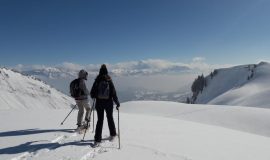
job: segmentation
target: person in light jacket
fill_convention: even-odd
[[[87,122],[91,121],[90,120],[91,109],[89,103],[88,95],[90,95],[89,91],[86,86],[85,82],[87,79],[88,73],[84,70],[80,70],[79,74],[78,75],[79,83],[79,87],[82,92],[81,92],[80,96],[75,98],[76,103],[79,109],[77,119],[77,130],[80,129],[82,128],[80,127],[86,127],[84,126],[83,126],[82,122],[83,120],[84,110],[85,108],[86,112],[84,120]]]

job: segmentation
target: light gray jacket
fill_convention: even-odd
[[[80,78],[79,87],[83,92],[84,93],[80,95],[82,96],[76,97],[76,100],[87,100],[88,99],[88,95],[90,95],[90,93],[86,86],[85,81],[84,79]]]

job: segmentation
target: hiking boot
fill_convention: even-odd
[[[114,139],[118,136],[116,135],[114,136],[109,136],[108,139],[110,141],[114,141]]]
[[[84,124],[82,128],[84,129],[88,129],[90,126],[90,124],[86,125],[88,124]]]
[[[77,125],[77,127],[75,131],[77,131],[77,132],[81,130],[83,126],[81,125]]]
[[[90,128],[90,123],[85,121],[84,120],[82,127],[83,129],[87,129]]]
[[[99,147],[101,142],[96,141],[90,146],[93,148]]]

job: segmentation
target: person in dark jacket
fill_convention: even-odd
[[[87,122],[91,121],[90,120],[91,109],[89,105],[89,101],[88,96],[90,94],[89,91],[86,86],[85,82],[87,79],[88,73],[84,70],[80,70],[79,75],[78,73],[79,85],[80,90],[81,88],[82,94],[80,96],[75,98],[76,102],[77,105],[79,109],[77,119],[77,131],[79,131],[82,127],[86,127],[82,125],[82,122],[85,108],[86,112],[84,120]]]
[[[96,78],[92,88],[91,91],[91,97],[96,99],[96,105],[95,105],[98,117],[98,120],[96,126],[95,139],[95,143],[97,143],[101,142],[102,137],[102,133],[104,116],[104,112],[105,110],[107,116],[107,120],[110,132],[110,138],[112,138],[113,139],[116,135],[116,130],[114,121],[113,116],[113,101],[117,105],[116,108],[118,110],[120,106],[120,105],[116,92],[114,85],[111,78],[108,74],[108,72],[107,68],[105,64],[103,64],[100,69],[99,74]],[[104,89],[104,85],[106,89],[102,90],[103,87]],[[108,92],[107,95],[106,97],[106,92]],[[106,87],[106,83],[107,85],[109,87]],[[102,92],[104,93],[102,95],[101,91]]]

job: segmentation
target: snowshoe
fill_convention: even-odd
[[[109,136],[108,139],[110,142],[113,142],[117,136],[116,135],[114,136]]]
[[[82,134],[89,129],[90,125],[90,123],[87,124],[87,122],[83,122],[83,124],[82,125],[78,125],[77,129],[75,131],[80,134]]]
[[[101,142],[95,142],[89,145],[92,147],[93,148],[99,147]]]

